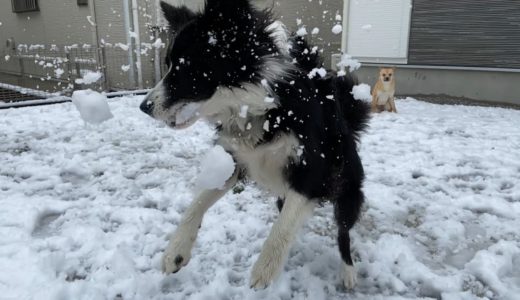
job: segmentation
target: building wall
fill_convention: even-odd
[[[396,94],[402,96],[436,96],[440,99],[448,99],[451,97],[464,98],[484,102],[520,105],[520,72],[507,72],[496,70],[479,70],[435,68],[423,66],[411,66],[397,66],[396,75]],[[366,83],[373,87],[378,79],[379,69],[379,65],[369,64],[363,64],[361,68],[353,73],[358,77],[360,83]],[[339,59],[338,55],[333,56],[333,63]]]
[[[92,43],[91,27],[86,17],[90,15],[89,6],[78,6],[76,1],[48,0],[39,0],[40,11],[33,12],[17,13],[12,13],[11,0],[4,0],[0,2],[0,22],[2,22],[2,26],[0,26],[0,45],[4,45],[5,41],[13,36],[18,44],[59,44]]]
[[[413,5],[412,20],[410,36],[409,64],[480,67],[515,69],[520,69],[520,2],[516,0],[488,0],[484,1],[464,0],[442,0],[438,1],[424,0],[414,0]]]

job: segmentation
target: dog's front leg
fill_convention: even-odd
[[[397,113],[397,111],[395,103],[395,98],[393,95],[389,100],[391,108],[391,112]]]
[[[251,278],[251,288],[260,289],[267,287],[270,283],[279,273],[282,268],[284,262],[288,255],[291,245],[294,240],[299,228],[303,225],[304,221],[311,215],[316,204],[303,196],[295,192],[291,191],[286,196],[284,204],[278,219],[274,224],[268,237],[264,244],[260,255],[253,268]]]
[[[374,90],[372,97],[371,108],[371,112],[373,113],[377,113],[379,112],[378,105],[377,93]]]
[[[238,166],[231,178],[229,178],[222,189],[208,190],[202,192],[190,205],[184,214],[180,223],[175,232],[170,235],[170,242],[163,256],[162,269],[164,273],[175,273],[188,263],[191,257],[191,251],[201,225],[203,217],[206,211],[224,195],[228,190],[234,186],[238,178],[239,171]]]

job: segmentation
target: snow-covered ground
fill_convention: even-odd
[[[250,184],[222,199],[207,213],[189,265],[176,274],[165,276],[160,272],[160,257],[167,244],[165,237],[174,228],[191,199],[201,160],[212,146],[212,130],[202,122],[184,131],[172,131],[138,111],[139,97],[128,97],[109,101],[114,118],[98,126],[85,126],[72,103],[0,111],[0,299],[349,299],[414,299],[418,298],[449,299],[520,299],[520,110],[427,104],[410,99],[397,101],[399,114],[384,113],[374,117],[360,149],[367,176],[365,188],[367,199],[361,219],[352,232],[354,254],[359,273],[359,285],[352,293],[343,289],[340,278],[341,266],[335,239],[335,228],[330,205],[320,208],[298,236],[280,279],[266,290],[255,292],[249,288],[250,270],[277,214],[274,199]]]

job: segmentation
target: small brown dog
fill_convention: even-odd
[[[371,111],[377,113],[384,111],[387,111],[397,113],[394,99],[395,91],[395,67],[390,68],[380,68],[379,75],[379,79],[374,88],[372,92],[372,96]]]

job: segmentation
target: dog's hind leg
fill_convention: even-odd
[[[251,278],[251,288],[260,289],[267,287],[275,278],[279,273],[282,268],[283,264],[287,257],[291,246],[294,240],[299,228],[303,225],[305,221],[312,213],[316,204],[312,201],[294,191],[290,191],[286,196],[283,206],[278,219],[273,225],[270,233],[267,239],[264,243],[261,253],[253,268]]]
[[[353,289],[357,282],[357,277],[355,267],[354,269],[351,253],[349,231],[357,220],[362,202],[364,198],[361,188],[349,183],[342,195],[341,198],[336,199],[335,206],[335,217],[337,222],[338,232],[338,243],[339,249],[343,262],[343,283],[347,289]]]
[[[163,256],[162,265],[162,269],[164,273],[175,273],[188,263],[191,257],[191,251],[201,225],[203,217],[206,211],[230,189],[234,186],[237,181],[239,172],[238,167],[231,178],[227,180],[223,188],[219,189],[203,191],[190,205],[183,215],[182,219],[175,232],[170,235],[170,242]]]

